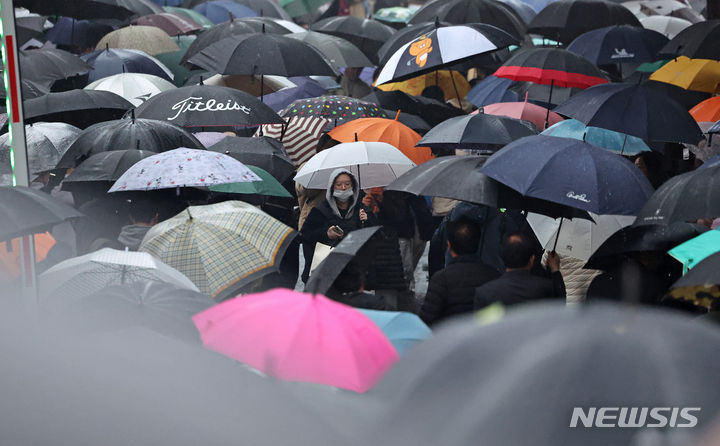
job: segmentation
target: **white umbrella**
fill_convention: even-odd
[[[696,23],[705,19],[687,4],[674,0],[632,0],[634,1],[623,2],[622,5],[629,9],[636,17],[641,18],[656,16],[668,16],[675,17],[687,20],[692,23]]]
[[[111,92],[123,97],[135,106],[139,106],[151,97],[161,92],[172,89],[177,88],[176,86],[164,79],[153,75],[142,73],[120,73],[97,80],[86,86],[85,89],[90,90],[101,90]]]
[[[62,299],[62,304],[67,304],[70,300],[75,301],[112,285],[120,285],[149,280],[170,283],[189,290],[198,291],[197,287],[185,276],[175,269],[158,260],[149,254],[142,252],[122,251],[106,248],[88,254],[66,260],[52,267],[39,276],[39,286],[41,303],[52,306],[54,301]]]
[[[339,168],[344,168],[352,172],[358,179],[361,188],[366,189],[386,186],[416,165],[399,150],[390,144],[379,142],[353,142],[340,144],[315,155],[302,167],[295,177],[295,181],[307,188],[314,189],[327,189],[329,178],[333,171]]]
[[[263,181],[242,163],[227,155],[211,151],[183,148],[178,148],[142,159],[131,167],[116,181],[108,192],[139,190],[152,190],[185,187],[205,187],[213,185],[232,183]]]
[[[686,28],[693,24],[689,21],[681,18],[665,16],[651,16],[649,17],[641,18],[640,21],[644,28],[659,32],[670,39],[674,38],[679,33]]]
[[[583,219],[557,219],[534,213],[527,214],[527,220],[544,249],[550,251],[554,250],[561,255],[587,261],[606,239],[619,230],[633,223],[636,217],[632,216],[590,214],[595,222]]]

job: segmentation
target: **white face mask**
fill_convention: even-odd
[[[352,198],[354,194],[352,189],[340,190],[335,189],[333,192],[333,197],[340,201],[341,202],[346,202]]]

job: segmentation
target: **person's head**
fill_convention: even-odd
[[[458,220],[449,222],[447,226],[447,230],[448,246],[450,254],[454,257],[460,255],[471,255],[476,253],[480,245],[481,232],[476,223],[467,219],[462,218]]]
[[[340,274],[335,280],[333,284],[334,289],[341,294],[361,292],[364,291],[366,276],[366,271],[356,261],[352,261],[346,265],[346,266]]]
[[[531,269],[535,259],[534,246],[528,235],[522,232],[514,232],[507,235],[503,241],[502,248],[501,257],[505,265],[506,269]]]
[[[152,226],[158,223],[159,215],[157,205],[149,201],[132,201],[129,205],[129,217],[132,224],[141,225]]]
[[[441,87],[435,85],[431,85],[422,90],[421,96],[437,100],[441,102],[445,102],[445,96],[444,92]]]
[[[347,67],[344,72],[344,76],[350,80],[357,80],[362,70],[362,68],[351,67]]]
[[[339,144],[340,142],[330,137],[328,133],[326,132],[321,134],[316,147],[316,153],[320,153],[322,151],[332,147]]]

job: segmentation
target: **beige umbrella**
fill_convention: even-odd
[[[179,51],[179,47],[171,37],[165,32],[157,27],[149,26],[133,26],[131,25],[111,32],[104,36],[97,45],[95,49],[103,49],[107,47],[114,48],[134,49],[143,51],[150,55],[155,55],[168,52]]]

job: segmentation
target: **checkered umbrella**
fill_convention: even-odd
[[[151,254],[186,275],[204,293],[216,298],[229,297],[232,292],[256,279],[277,270],[285,251],[295,235],[293,230],[251,205],[238,201],[227,201],[213,205],[189,207],[180,214],[153,227],[144,238],[140,250]]]

